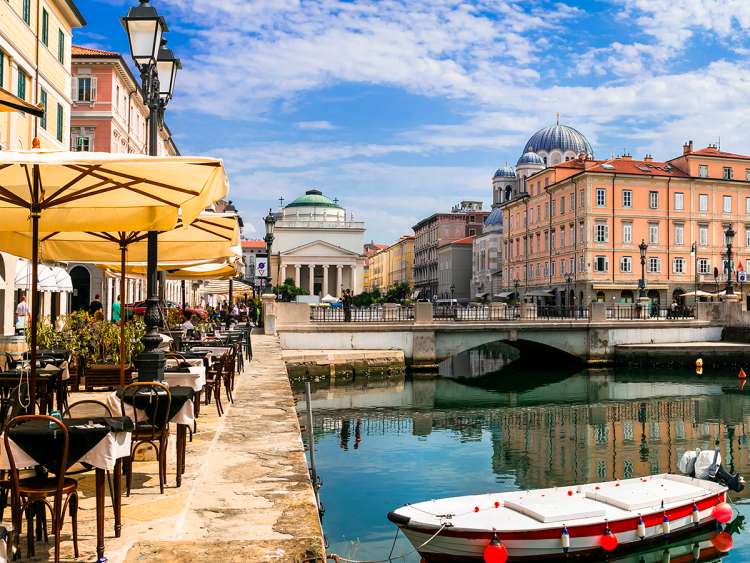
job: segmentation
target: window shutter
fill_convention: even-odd
[[[97,78],[93,76],[91,78],[91,102],[97,101],[96,100],[97,82]]]

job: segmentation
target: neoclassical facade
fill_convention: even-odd
[[[501,266],[502,254],[503,216],[500,207],[495,207],[485,221],[482,233],[476,236],[473,242],[471,299],[491,299],[500,292],[502,285],[502,270]]]
[[[289,278],[311,295],[324,296],[328,294],[341,297],[344,289],[351,289],[355,294],[362,293],[364,278],[364,258],[362,254],[365,226],[364,222],[355,221],[337,201],[329,198],[316,189],[312,189],[277,211],[270,268],[274,285]]]

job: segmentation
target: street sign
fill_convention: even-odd
[[[256,256],[255,267],[255,277],[267,277],[268,267],[268,261],[267,257],[262,257]]]
[[[746,281],[746,272],[742,271],[739,271],[737,274],[737,278],[740,283],[745,283]]]

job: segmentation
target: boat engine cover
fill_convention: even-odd
[[[721,454],[713,450],[701,450],[698,454],[695,460],[694,465],[695,477],[699,479],[710,479],[714,477],[717,469],[721,462]]]
[[[695,462],[698,456],[699,450],[687,450],[682,456],[678,464],[678,468],[681,473],[688,476],[693,476],[695,469]]]

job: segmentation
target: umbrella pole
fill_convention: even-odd
[[[120,288],[120,353],[119,361],[120,383],[121,386],[125,385],[125,368],[124,364],[125,360],[125,311],[124,306],[125,294],[126,274],[125,270],[126,266],[126,255],[127,247],[123,244],[121,247],[121,265]]]
[[[30,343],[31,351],[30,358],[29,399],[29,406],[31,414],[36,414],[37,364],[37,328],[39,313],[39,306],[37,293],[38,287],[39,235],[39,220],[41,212],[39,205],[39,166],[34,164],[33,173],[33,203],[31,209],[32,235],[32,257],[31,290],[31,334]]]

